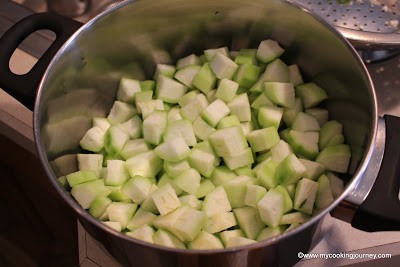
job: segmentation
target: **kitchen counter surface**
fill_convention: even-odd
[[[368,233],[354,229],[349,224],[328,216],[324,220],[322,226],[322,234],[313,241],[314,247],[309,253],[338,253],[342,252],[353,253],[392,253],[392,259],[372,261],[368,259],[333,259],[325,260],[321,259],[303,260],[298,263],[296,267],[315,266],[343,266],[348,265],[373,266],[379,262],[379,265],[398,266],[400,262],[400,232],[388,232]],[[6,93],[0,89],[0,131],[10,139],[33,153],[36,153],[32,131],[32,112],[27,109]],[[376,84],[378,98],[379,114],[400,115],[400,81],[392,78],[398,73],[400,65],[400,58],[395,58],[385,63],[372,65],[368,68]],[[81,266],[105,266],[109,267],[120,266],[99,243],[95,240],[78,224],[79,253]],[[22,73],[31,67],[36,62],[35,58],[18,49],[9,65],[16,73]]]

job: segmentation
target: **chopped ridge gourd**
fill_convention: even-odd
[[[300,66],[281,57],[286,50],[277,41],[269,39],[261,42],[258,47],[229,51],[227,47],[205,49],[202,55],[189,54],[178,59],[176,64],[157,64],[153,79],[144,80],[122,77],[118,85],[115,101],[106,116],[93,118],[93,123],[79,142],[82,149],[71,161],[75,166],[60,174],[59,183],[77,202],[82,208],[111,228],[135,239],[177,249],[220,249],[249,245],[281,235],[306,222],[316,213],[327,208],[343,193],[345,184],[340,175],[348,172],[352,153],[345,139],[344,122],[330,118],[327,90],[302,76]]]

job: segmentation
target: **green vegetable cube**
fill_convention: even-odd
[[[320,103],[324,100],[328,98],[326,91],[314,83],[306,83],[296,86],[296,95],[300,96],[304,105],[304,108],[308,109],[309,108],[314,107]]]
[[[159,77],[162,76],[166,77],[171,78],[173,77],[176,70],[175,66],[166,64],[157,64],[156,67],[155,73],[153,78],[158,81]]]
[[[149,196],[151,187],[152,187],[152,181],[148,178],[136,175],[121,186],[121,191],[125,194],[136,203],[140,204]]]
[[[227,156],[223,157],[223,160],[230,170],[235,170],[242,167],[251,165],[254,161],[253,152],[250,147],[247,147],[237,154],[236,154],[232,156]]]
[[[233,171],[229,170],[229,168],[225,166],[219,166],[215,168],[210,178],[214,185],[218,186],[228,181],[233,179],[237,176]]]
[[[199,171],[200,174],[206,177],[210,177],[215,167],[214,166],[215,156],[211,153],[206,152],[199,149],[197,149],[193,148],[188,158],[188,161],[191,167]]]
[[[106,186],[112,190],[108,195],[107,197],[111,199],[113,201],[120,202],[124,202],[129,203],[133,202],[126,194],[121,191],[121,186]]]
[[[114,202],[113,201],[106,209],[110,222],[111,221],[119,222],[121,225],[122,229],[124,229],[133,216],[137,209],[137,204],[132,203]]]
[[[232,210],[227,194],[223,186],[218,186],[211,192],[207,195],[205,197],[202,208],[203,212],[205,213],[207,217],[210,217],[216,214],[218,214],[222,212],[228,212]]]
[[[203,109],[208,106],[208,101],[204,95],[202,94],[198,94],[194,99],[187,104],[181,108],[180,113],[183,118],[187,119],[192,122],[194,122],[200,114]]]
[[[213,184],[211,180],[207,179],[203,179],[202,181],[201,179],[200,185],[195,195],[198,199],[204,198],[204,197],[215,189],[215,185]]]
[[[254,152],[258,152],[270,149],[271,148],[277,144],[280,140],[280,138],[278,133],[275,127],[272,126],[267,128],[252,131],[248,134],[247,134],[246,138],[248,141],[253,151]]]
[[[248,89],[250,88],[258,81],[260,73],[261,70],[259,66],[251,64],[244,64],[240,65],[234,77],[234,81],[236,81],[240,86],[245,88]]]
[[[286,228],[282,226],[277,226],[279,227],[268,227],[262,230],[258,236],[257,239],[257,241],[261,241],[266,240],[279,235],[283,233],[284,233]]]
[[[120,154],[125,160],[138,154],[144,152],[148,151],[152,148],[151,147],[144,139],[133,139],[135,140],[130,140],[126,141]]]
[[[125,161],[121,160],[108,160],[107,163],[107,174],[105,178],[105,184],[108,185],[113,186],[117,186],[121,185],[127,181],[130,177],[125,164]]]
[[[190,166],[187,160],[181,160],[183,161],[174,162],[164,161],[163,167],[166,173],[171,177],[175,177],[182,173],[182,172],[187,170],[190,169]]]
[[[155,231],[153,228],[147,225],[144,225],[130,232],[127,232],[124,234],[133,238],[139,239],[146,242],[153,244],[154,243],[153,238]]]
[[[263,82],[267,81],[272,82],[279,82],[288,83],[289,81],[289,71],[288,67],[281,59],[277,58],[268,64],[266,68],[264,73],[262,74],[263,78]],[[262,82],[261,86],[265,85]]]
[[[136,139],[141,137],[142,133],[142,125],[143,123],[140,117],[136,115],[136,116],[121,124],[121,128],[127,133],[131,139]]]
[[[253,173],[253,168],[252,170],[251,166],[243,166],[245,167],[241,167],[234,170],[234,173],[238,175],[244,175],[254,178],[256,177],[254,171]]]
[[[318,189],[315,202],[315,206],[317,210],[322,210],[328,207],[334,200],[330,183],[329,178],[325,175],[321,175],[318,179],[317,184],[318,182]]]
[[[320,132],[320,137],[318,143],[320,149],[323,149],[330,145],[330,143],[335,136],[341,135],[343,130],[343,125],[337,121],[336,120],[332,120],[327,122],[321,127]]]
[[[225,246],[227,245],[227,241],[232,237],[245,237],[245,235],[241,229],[236,229],[232,230],[226,230],[220,233],[219,235],[221,240]]]
[[[142,114],[142,118],[144,119],[152,113],[153,111],[158,110],[164,110],[164,103],[161,99],[157,99],[155,100],[151,100],[143,102],[140,102],[138,105],[138,110],[139,108]]]
[[[110,193],[110,189],[109,189],[104,185],[104,181],[101,179],[98,179],[79,184],[73,186],[71,190],[71,194],[75,199],[82,207],[84,209],[88,209],[90,206],[92,202],[97,196],[102,195],[106,196]]]
[[[290,108],[284,108],[282,119],[283,119],[287,127],[292,127],[293,122],[298,113],[302,112],[303,110],[302,102],[300,98],[296,97],[295,99],[294,106]]]
[[[205,121],[213,127],[216,127],[219,121],[230,113],[230,109],[228,107],[222,100],[218,99],[217,99],[209,105],[201,112],[201,116],[204,120]]]
[[[241,122],[244,122],[251,121],[251,110],[249,101],[247,93],[243,93],[235,97],[232,101],[227,104],[230,110],[231,114],[236,115]]]
[[[260,107],[265,106],[274,106],[274,105],[270,99],[265,95],[267,94],[261,93],[252,101],[251,106],[254,109],[258,110]]]
[[[165,102],[175,104],[173,103],[178,103],[178,101],[186,92],[188,88],[184,85],[172,79],[165,76],[159,76],[156,86],[156,95],[158,99],[162,99]]]
[[[139,81],[134,79],[126,78],[122,78],[120,81],[119,86],[117,92],[117,97],[116,95],[117,100],[129,103],[134,103],[135,92],[136,93],[141,91],[141,87]]]
[[[111,126],[111,125],[107,118],[99,117],[94,117],[93,120],[93,127],[99,126],[97,127],[99,127],[105,131]]]
[[[202,210],[202,205],[203,201],[198,199],[196,196],[188,194],[189,195],[183,195],[179,197],[179,199],[182,205],[188,205],[193,208],[197,210]]]
[[[182,205],[178,197],[175,192],[175,191],[170,184],[166,184],[160,187],[150,195],[154,202],[154,203],[161,215],[164,215],[169,213]]]
[[[256,56],[257,50],[255,49],[241,49],[236,56],[234,61],[238,64],[255,64],[257,63]]]
[[[300,224],[306,222],[310,217],[309,215],[302,212],[292,212],[283,215],[281,220],[281,224],[287,224],[285,225],[292,224],[296,224],[294,223]]]
[[[224,78],[220,81],[216,92],[215,97],[220,99],[224,101],[225,102],[229,102],[235,97],[237,89],[238,89],[239,85],[239,84],[231,80]]]
[[[155,87],[155,81],[153,80],[143,80],[145,81],[140,81],[139,83],[142,91],[153,91]]]
[[[140,153],[126,160],[126,166],[128,170],[131,177],[133,177],[137,175],[152,178],[150,177],[155,177],[161,169],[162,167],[162,160],[156,155],[154,151],[149,151],[141,153]]]
[[[189,156],[190,152],[190,149],[182,136],[183,135],[177,135],[173,137],[170,137],[168,141],[160,144],[154,150],[157,156],[164,160],[166,160],[172,162],[178,162],[184,159]]]
[[[303,178],[297,183],[294,201],[294,209],[311,215],[313,210],[315,200],[317,193],[318,187],[318,183],[314,181],[310,180],[306,178]]]
[[[196,169],[190,168],[179,175],[173,180],[174,184],[179,187],[183,191],[193,195],[197,192],[200,186],[201,175],[199,173]]]
[[[229,55],[229,51],[227,47],[221,47],[219,48],[208,49],[203,52],[205,56],[207,61],[211,61],[214,56],[218,53],[220,53],[225,56],[228,57]]]
[[[279,184],[286,185],[292,184],[297,182],[299,179],[303,177],[307,170],[305,166],[300,162],[296,155],[292,153],[287,156],[278,166],[275,173],[275,177]]]
[[[294,87],[291,83],[275,82],[265,82],[264,85],[265,90],[264,92],[267,96],[274,104],[289,108],[294,106],[295,104],[295,91]]]
[[[206,94],[211,91],[214,87],[216,83],[217,79],[211,68],[209,62],[205,63],[197,73],[193,79],[192,84],[198,89],[205,94]]]
[[[156,206],[152,197],[152,193],[156,191],[159,187],[155,184],[152,184],[151,188],[150,189],[149,195],[141,204],[140,208],[144,210],[144,211],[148,211],[155,214],[159,214],[159,212]],[[161,182],[161,177],[160,180]],[[160,182],[159,183],[160,185]],[[161,188],[161,185],[160,186]]]
[[[245,198],[247,190],[247,185],[250,184],[255,184],[257,179],[253,178],[247,176],[241,175],[233,179],[226,182],[222,185],[224,188],[232,208],[239,208],[245,206]]]
[[[168,124],[174,122],[174,121],[182,119],[182,117],[180,113],[180,108],[176,107],[172,107],[168,112],[167,119],[168,117]]]
[[[262,197],[266,194],[267,190],[266,188],[258,185],[249,184],[248,186],[247,184],[247,189],[245,197],[245,204],[248,206],[255,208],[257,208],[257,204]]]
[[[210,67],[217,78],[220,79],[224,78],[231,79],[233,78],[233,76],[238,68],[238,65],[227,56],[222,54],[223,53],[216,53],[212,58],[210,61]]]
[[[279,164],[279,163],[276,162],[272,160],[269,160],[264,163],[257,169],[256,174],[258,180],[260,184],[261,185],[268,189],[274,188],[278,185],[279,181],[279,180],[276,179],[276,170]]]
[[[187,245],[189,249],[197,249],[201,250],[216,249],[223,249],[224,247],[220,239],[215,236],[214,235],[203,230],[195,237],[196,238]]]
[[[289,79],[290,83],[291,83],[295,86],[299,85],[304,83],[300,70],[297,64],[293,64],[289,66],[288,65],[289,73]]]
[[[209,136],[209,140],[217,156],[224,157],[229,156],[233,156],[239,153],[245,149],[248,145],[242,130],[240,126],[235,126],[231,127],[217,130]]]
[[[304,173],[304,177],[314,181],[316,180],[325,172],[326,168],[323,164],[316,162],[304,159],[299,159],[301,163],[305,166],[307,170],[305,174]]]
[[[241,207],[243,208],[238,208],[233,210],[234,213],[237,219],[239,225],[245,234],[246,237],[250,239],[256,239],[258,235],[263,228],[265,228],[265,224],[262,222],[259,211],[255,208],[251,207]]]
[[[80,170],[80,171],[74,172],[67,175],[66,176],[66,180],[67,180],[70,187],[87,182],[95,180],[99,178],[95,170]]]
[[[323,164],[328,170],[341,173],[345,173],[347,172],[351,156],[351,151],[349,146],[347,145],[342,144],[342,145],[331,146],[327,147],[320,152],[316,159],[316,162]]]
[[[320,129],[319,123],[315,117],[309,114],[303,112],[299,112],[295,117],[295,118],[292,125],[292,130],[294,130],[304,132],[315,131],[319,131]]]
[[[257,50],[257,54],[256,55],[258,60],[264,63],[267,63],[282,55],[284,53],[284,49],[281,47],[277,41],[269,39],[268,39],[261,42],[260,42],[259,46]]]
[[[221,129],[230,127],[235,126],[241,126],[241,124],[239,120],[236,115],[232,115],[225,117],[220,120],[217,126],[217,129]],[[243,130],[243,127],[242,128]]]
[[[298,131],[290,130],[288,136],[288,142],[293,148],[297,155],[298,155],[305,158],[310,160],[314,160],[318,154],[319,152],[318,146],[319,132],[302,132]]]
[[[153,237],[154,244],[155,244],[167,247],[175,248],[186,249],[186,245],[175,236],[169,232],[162,229],[158,229],[154,234]]]
[[[310,108],[305,110],[305,112],[309,114],[314,116],[317,120],[321,128],[328,120],[329,116],[328,110],[321,108]]]
[[[280,129],[279,128],[283,114],[283,108],[270,106],[263,106],[259,109],[258,118],[257,116],[258,121],[261,126],[261,127],[266,128],[272,126],[273,126],[277,129]]]
[[[167,124],[167,112],[165,111],[157,111],[157,110],[152,112],[149,116],[144,119],[143,124],[143,136],[145,141],[149,143],[154,145],[158,145],[162,141],[162,137],[165,131]]]
[[[193,86],[193,82],[194,78],[201,68],[201,66],[191,65],[179,69],[176,73],[175,72],[174,78],[186,86],[190,88],[194,87]]]
[[[85,134],[79,143],[82,148],[86,150],[94,152],[98,152],[103,149],[104,145],[104,142],[106,131],[101,128],[102,127],[96,126],[91,128],[85,133]]]
[[[189,242],[195,239],[195,238],[200,232],[204,225],[206,221],[206,217],[203,212],[199,211],[188,206],[185,205],[178,208],[167,214],[160,216],[153,221],[153,225],[159,228],[164,229],[170,232],[176,236],[180,241],[185,242]]]
[[[334,199],[338,198],[343,192],[344,190],[344,181],[335,175],[331,172],[327,172],[326,176],[327,175],[329,179]]]
[[[143,91],[135,93],[135,107],[137,108],[137,112],[140,113],[142,113],[140,106],[141,106],[141,103],[143,103],[151,101],[153,96],[153,90],[148,90],[150,91]]]
[[[206,223],[204,227],[204,230],[211,234],[220,232],[227,229],[237,225],[237,221],[233,212],[222,212],[215,214],[212,216],[208,217]]]
[[[129,135],[122,129],[120,124],[116,124],[118,125],[113,125],[109,127],[109,128],[105,134],[104,141],[104,146],[105,150],[111,157],[115,157],[119,155],[121,152],[126,142],[129,138]]]
[[[207,140],[211,134],[215,132],[216,130],[216,129],[212,127],[205,121],[199,116],[196,119],[193,123],[193,125],[192,125],[195,136],[201,140]]]
[[[274,189],[276,190],[280,192],[281,192],[284,197],[284,208],[283,212],[286,213],[292,211],[293,207],[293,202],[291,197],[286,188],[281,185],[279,185]]]
[[[258,203],[258,208],[262,222],[271,227],[277,227],[281,220],[284,210],[285,197],[281,192],[275,189],[270,189]]]
[[[271,159],[276,162],[279,163],[291,153],[293,153],[293,151],[290,145],[286,142],[282,140],[279,140],[276,145],[271,148]]]
[[[178,59],[177,62],[177,66],[176,66],[178,70],[183,68],[187,66],[194,65],[201,65],[201,61],[199,57],[194,54],[191,54],[183,58]]]
[[[199,92],[198,90],[193,90],[188,92],[178,100],[178,104],[181,108],[182,107],[188,104],[194,99],[195,99]]]
[[[101,196],[96,197],[91,203],[90,207],[89,208],[89,213],[93,216],[98,219],[103,215],[106,210],[106,209],[112,202],[112,200],[105,196],[99,195]]]
[[[119,101],[115,101],[111,110],[107,118],[108,120],[111,124],[116,124],[121,123],[126,121],[132,117],[137,114],[137,112],[136,108],[132,105]]]
[[[217,90],[218,89],[214,89],[212,90],[209,92],[208,92],[206,96],[208,101],[211,103],[215,101],[217,98],[215,97]]]

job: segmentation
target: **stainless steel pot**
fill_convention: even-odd
[[[395,136],[396,131],[400,129],[400,120],[394,117],[378,118],[375,91],[369,74],[353,47],[333,28],[318,17],[288,1],[266,0],[255,0],[247,2],[239,0],[224,0],[220,1],[204,0],[191,1],[177,0],[162,0],[154,1],[142,0],[138,1],[127,1],[99,15],[83,26],[71,20],[47,13],[34,15],[16,24],[0,40],[0,86],[30,108],[34,108],[34,134],[40,159],[55,189],[74,211],[86,230],[103,244],[121,263],[130,266],[289,266],[299,260],[296,253],[307,251],[323,217],[341,204],[356,211],[352,221],[353,226],[369,231],[382,230],[400,230],[400,206],[397,196],[400,183],[397,173],[397,163],[400,158]],[[350,173],[341,177],[347,182],[346,191],[327,208],[299,227],[274,238],[253,245],[216,251],[185,251],[166,248],[138,241],[111,230],[91,216],[76,203],[57,182],[57,176],[76,170],[76,154],[80,151],[78,143],[84,133],[91,125],[91,119],[95,116],[105,115],[112,105],[119,80],[123,75],[139,79],[151,78],[155,67],[156,63],[172,63],[178,58],[212,47],[226,46],[234,50],[246,47],[256,47],[257,43],[266,38],[277,39],[286,50],[283,58],[286,62],[299,64],[306,80],[316,82],[327,90],[330,98],[326,105],[332,119],[337,119],[344,124],[346,140],[352,146],[353,154]],[[9,58],[20,42],[31,33],[39,29],[49,29],[57,33],[57,39],[29,73],[21,76],[13,74],[8,67]]]

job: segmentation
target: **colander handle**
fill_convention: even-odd
[[[399,33],[392,33],[372,32],[362,31],[345,28],[337,26],[337,28],[345,38],[349,40],[349,41],[355,48],[365,50],[371,49],[372,50],[400,49],[400,37]]]
[[[399,198],[400,178],[400,145],[398,132],[400,132],[400,118],[394,116],[386,115],[384,116],[386,127],[386,135],[385,150],[379,173],[371,190],[364,202],[359,206],[353,218],[351,223],[353,227],[369,232],[380,231],[396,231],[400,230],[400,202]]]
[[[82,23],[76,21],[53,13],[41,13],[33,14],[24,18],[11,27],[0,39],[0,87],[15,98],[29,109],[33,109],[38,86],[43,75],[54,56],[57,52],[73,33],[82,26]],[[12,72],[9,67],[9,62],[12,55],[23,40],[36,31],[43,29],[53,31],[56,35],[56,39],[32,68],[30,71],[22,75],[18,75]]]

